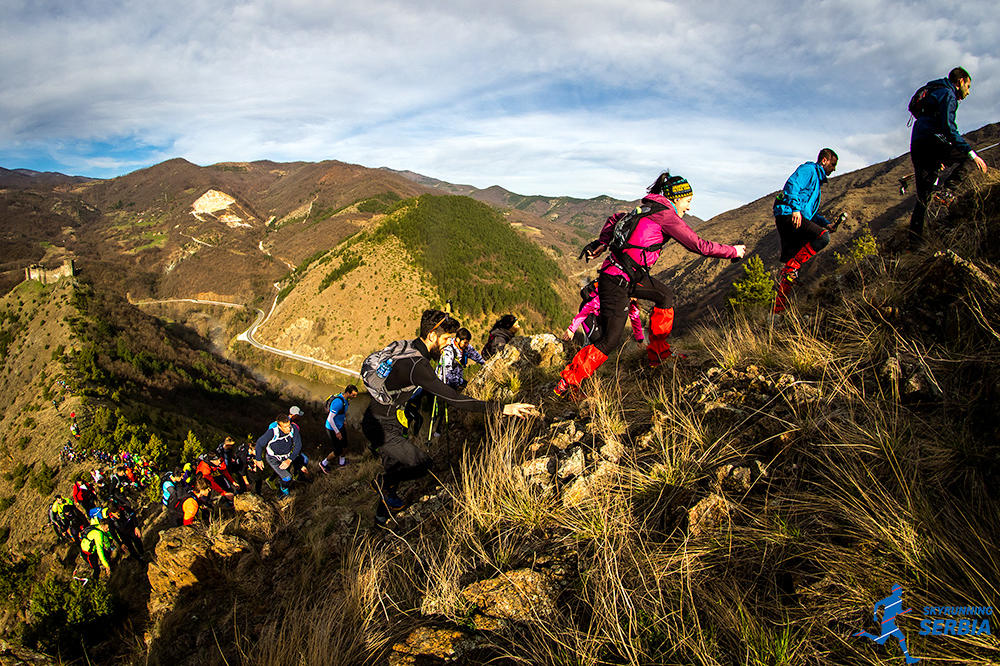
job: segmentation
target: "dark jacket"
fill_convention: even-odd
[[[416,387],[413,391],[401,393],[393,405],[383,405],[373,400],[369,408],[374,416],[394,421],[396,409],[407,401],[419,388],[432,395],[440,398],[449,405],[468,411],[483,413],[490,409],[500,411],[503,406],[499,403],[480,401],[457,392],[438,378],[429,362],[430,354],[425,344],[419,338],[412,343],[422,356],[399,359],[395,362],[385,382],[385,386],[390,392],[409,387]]]
[[[482,350],[481,355],[484,359],[488,359],[500,352],[516,335],[512,329],[498,327],[491,330],[488,336],[487,341]]]
[[[973,149],[958,131],[955,118],[959,102],[955,86],[946,77],[927,83],[931,88],[923,105],[924,110],[915,120],[911,136],[911,151],[913,144],[930,140],[935,138],[963,152],[968,152]]]
[[[303,449],[298,427],[293,426],[288,434],[283,433],[276,424],[266,432],[256,441],[255,450],[256,460],[263,461],[265,452],[270,456],[282,460],[289,458],[295,459]]]

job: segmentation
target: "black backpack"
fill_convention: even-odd
[[[660,250],[666,242],[659,243],[648,246],[638,246],[628,242],[635,231],[640,220],[651,215],[665,210],[668,206],[654,201],[644,200],[640,206],[624,214],[615,222],[611,239],[608,244],[608,249],[613,263],[626,274],[632,286],[649,274],[648,267],[641,264],[628,255],[625,251],[631,249],[638,249],[644,252]]]
[[[935,80],[927,83],[922,86],[914,93],[909,102],[908,109],[913,118],[918,118],[933,112],[933,100],[929,94],[933,91],[944,87],[940,80]]]
[[[170,497],[168,501],[167,509],[171,517],[177,526],[183,525],[183,505],[186,500],[193,497],[197,502],[198,498],[194,491],[186,488],[179,489],[175,485],[175,491]]]

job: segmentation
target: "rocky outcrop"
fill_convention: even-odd
[[[146,642],[149,646],[160,636],[163,622],[177,607],[185,594],[201,588],[210,588],[224,578],[221,572],[223,567],[235,563],[241,556],[252,553],[251,544],[236,536],[222,534],[211,537],[202,526],[185,526],[168,529],[160,533],[153,559],[148,568],[150,591],[148,606],[150,620],[146,634]]]
[[[693,537],[713,534],[719,531],[728,522],[730,513],[730,504],[721,494],[711,494],[700,501],[688,511],[688,533]]]
[[[0,639],[0,666],[55,666],[63,662],[44,654],[38,653],[29,649],[9,643],[5,640]]]
[[[389,666],[420,666],[464,662],[467,654],[478,644],[474,637],[462,631],[452,629],[421,627],[412,632],[405,641],[395,644],[389,658]]]
[[[265,542],[273,537],[277,529],[278,515],[273,506],[258,495],[243,493],[235,496],[233,500],[234,508],[237,514],[237,519],[226,526],[225,533],[240,537],[255,542]]]
[[[513,396],[517,391],[513,389],[526,385],[526,380],[540,368],[545,368],[561,365],[564,361],[564,344],[553,334],[542,334],[528,337],[515,337],[495,356],[488,361],[484,369],[471,380],[468,387],[469,392],[473,395],[505,399]]]
[[[472,618],[473,625],[479,630],[490,631],[499,629],[507,622],[544,622],[555,615],[555,587],[549,575],[529,569],[522,569],[506,573],[500,576],[468,585],[460,591],[460,598],[473,609]]]

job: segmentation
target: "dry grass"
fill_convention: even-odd
[[[590,397],[577,417],[592,472],[602,445],[618,444],[624,452],[617,464],[605,464],[581,501],[565,503],[558,484],[550,491],[531,484],[516,468],[533,457],[528,445],[547,425],[539,422],[490,422],[480,442],[467,442],[454,479],[444,478],[447,508],[404,535],[358,538],[338,592],[323,596],[311,610],[301,597],[288,604],[287,618],[263,635],[253,656],[261,663],[371,663],[412,626],[442,621],[468,628],[472,610],[459,594],[464,585],[525,566],[548,571],[561,582],[556,614],[543,620],[530,617],[496,632],[479,632],[481,661],[508,664],[697,664],[701,665],[884,664],[901,659],[894,641],[881,648],[852,634],[872,629],[871,608],[897,582],[904,586],[904,604],[915,609],[900,621],[912,654],[944,663],[1000,663],[1000,645],[993,636],[918,637],[922,606],[991,605],[1000,597],[1000,515],[997,509],[996,425],[977,417],[1000,376],[1000,339],[996,334],[1000,294],[989,290],[959,289],[944,324],[973,335],[977,352],[971,355],[967,338],[950,339],[927,327],[912,299],[931,288],[933,257],[926,253],[912,258],[866,260],[836,278],[851,288],[828,289],[822,309],[803,303],[777,322],[739,317],[723,326],[701,328],[680,344],[695,347],[753,394],[753,377],[792,375],[780,391],[762,402],[708,407],[690,389],[706,367],[675,367],[646,379],[630,374],[627,353],[584,386]],[[687,528],[687,510],[702,497],[722,492],[730,513],[715,529],[694,537]],[[726,463],[752,466],[756,461],[769,470],[746,490],[718,490],[714,471]],[[504,377],[492,394],[539,400],[551,373]],[[907,392],[907,373],[924,378],[925,388],[916,398]],[[980,259],[978,268],[993,277],[992,265]],[[903,374],[885,371],[894,358]],[[965,230],[977,247],[982,233]]]

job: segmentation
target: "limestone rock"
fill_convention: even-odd
[[[564,507],[576,506],[588,500],[600,486],[612,479],[619,468],[616,464],[606,460],[598,462],[597,468],[591,475],[577,477],[562,491],[562,502]]]
[[[260,542],[269,540],[276,531],[278,516],[273,506],[259,496],[251,493],[242,493],[234,497],[234,508],[239,519],[234,521],[226,528],[225,532],[248,540]]]
[[[389,658],[389,666],[429,665],[433,664],[456,663],[463,661],[466,654],[477,646],[475,638],[459,630],[438,628],[420,627],[412,632],[404,642],[395,644]]]
[[[554,489],[554,485],[553,478],[556,470],[557,460],[555,456],[546,456],[527,461],[520,466],[520,472],[525,480],[530,485],[538,486],[544,491],[549,491]]]
[[[586,461],[584,452],[581,447],[575,447],[567,458],[559,463],[557,471],[558,477],[562,480],[566,480],[573,477],[579,477],[584,473]]]
[[[728,502],[723,496],[713,493],[700,501],[688,511],[689,534],[694,537],[715,532],[719,530],[729,518],[730,507]]]
[[[724,490],[745,492],[750,490],[752,486],[752,474],[750,468],[728,464],[719,467],[716,471],[716,478],[718,486]]]
[[[227,561],[235,559],[244,554],[252,551],[252,546],[245,540],[239,537],[222,534],[211,540],[211,553],[220,561]]]
[[[519,377],[540,367],[549,367],[562,364],[564,353],[563,342],[550,333],[532,336],[519,336],[514,338],[495,356],[488,361],[485,368],[474,377],[469,385],[469,392],[474,395],[489,385],[499,383],[504,384],[503,378]]]
[[[495,578],[471,584],[460,591],[460,596],[483,616],[480,620],[480,624],[484,629],[488,626],[498,626],[503,623],[487,622],[493,620],[519,622],[543,622],[555,615],[555,589],[549,575],[528,569],[523,569],[509,572]]]
[[[198,584],[200,579],[207,574],[215,572],[215,568],[208,556],[213,546],[202,526],[184,526],[166,530],[160,533],[153,560],[148,567],[148,577],[150,584],[149,610],[151,618],[160,611],[170,607],[181,592]]]
[[[6,640],[0,639],[0,666],[55,666],[62,661],[41,653],[35,652],[29,649],[9,643]]]

